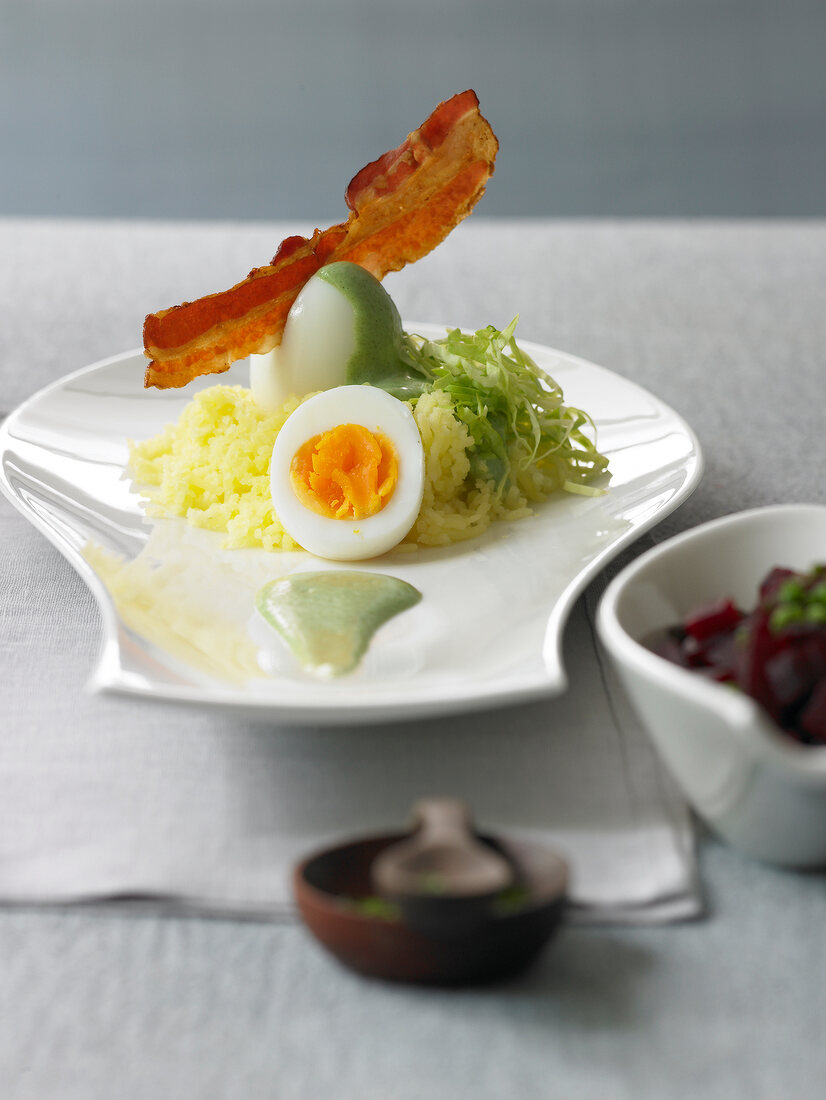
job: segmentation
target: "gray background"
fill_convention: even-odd
[[[344,187],[354,172],[418,125],[440,99],[472,85],[503,144],[497,174],[481,209],[490,215],[807,215],[824,213],[826,189],[826,3],[814,0],[397,0],[0,0],[0,214],[139,216],[250,219],[342,217]]]

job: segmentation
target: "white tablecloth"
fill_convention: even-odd
[[[524,983],[494,994],[447,997],[365,985],[329,963],[294,925],[127,915],[117,910],[0,912],[0,948],[6,981],[0,984],[0,1081],[13,1097],[94,1095],[306,1098],[327,1094],[366,1097],[659,1097],[819,1096],[826,1069],[817,1023],[824,1013],[823,879],[756,868],[711,847],[708,920],[661,929],[569,931]],[[507,748],[517,743],[551,767],[567,743],[543,732],[544,710],[533,706],[508,712],[507,741],[498,715],[388,731],[353,730],[344,755],[336,731],[272,731],[193,712],[87,697],[81,689],[97,647],[97,614],[92,599],[62,559],[3,502],[0,506],[0,608],[4,719],[0,747],[2,889],[18,900],[99,876],[103,852],[113,888],[185,891],[212,904],[232,895],[240,868],[273,866],[264,906],[268,913],[279,871],[274,842],[302,817],[301,790],[314,791],[317,835],[406,813],[406,797],[441,775],[459,781],[458,762],[476,750],[491,768],[511,768]],[[707,459],[706,478],[696,496],[653,532],[655,539],[725,512],[777,500],[823,500],[823,349],[826,345],[826,226],[821,223],[617,223],[489,222],[474,218],[428,259],[387,281],[404,316],[473,325],[520,316],[524,337],[570,350],[641,382],[682,413],[697,431]],[[288,226],[221,226],[13,221],[0,224],[0,409],[7,411],[39,387],[77,367],[136,345],[144,312],[229,284],[272,253]],[[579,761],[598,778],[627,750],[633,753],[632,780],[610,812],[663,824],[676,804],[655,794],[653,758],[630,726],[622,743],[595,739]],[[548,776],[539,772],[526,790],[524,820],[517,820],[510,784],[489,784],[478,809],[493,824],[534,827]],[[348,806],[342,775],[377,776],[379,759],[399,778],[398,801],[381,798],[363,815],[358,783]],[[543,821],[570,844],[570,806],[566,821]],[[679,813],[669,841],[679,848],[686,835]]]

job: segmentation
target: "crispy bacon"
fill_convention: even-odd
[[[399,146],[363,168],[348,185],[345,198],[351,212],[347,221],[305,238],[296,235],[283,241],[270,265],[256,269],[231,289],[146,316],[144,327],[145,354],[150,360],[145,376],[145,387],[182,387],[197,376],[226,371],[233,362],[252,353],[263,354],[279,344],[290,307],[307,280],[324,264],[345,259],[362,265],[379,279],[430,252],[471,210],[480,197],[493,170],[499,143],[480,111],[476,94],[469,89],[440,104],[422,125]]]

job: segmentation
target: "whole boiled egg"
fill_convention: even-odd
[[[267,354],[250,356],[250,386],[257,405],[268,410],[276,410],[292,395],[300,396],[341,385],[367,383],[395,392],[405,390],[404,381],[412,376],[404,365],[400,352],[403,335],[401,319],[394,303],[381,284],[370,272],[356,264],[342,261],[324,266],[308,280],[296,299],[288,316],[280,345]]]
[[[318,556],[335,560],[359,560],[381,554],[399,543],[413,526],[421,504],[424,479],[424,453],[420,435],[409,405],[370,384],[330,388],[309,398],[290,415],[278,433],[273,450],[270,469],[271,492],[274,509],[284,528],[302,547]]]

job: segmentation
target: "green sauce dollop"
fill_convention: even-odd
[[[286,642],[304,669],[328,676],[338,676],[353,670],[362,658],[376,630],[388,620],[419,602],[422,594],[412,585],[390,575],[353,571],[325,571],[296,574],[276,579],[263,587],[256,596],[256,608]]]

